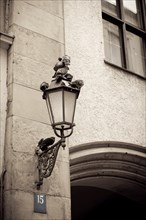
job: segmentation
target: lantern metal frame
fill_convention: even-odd
[[[46,99],[46,102],[50,119],[51,125],[53,129],[56,136],[62,138],[62,137],[66,138],[72,135],[73,131],[73,127],[75,126],[75,123],[73,123],[74,119],[76,105],[76,101],[79,95],[80,91],[81,90],[73,88],[66,86],[60,86],[58,87],[48,88],[44,91],[43,98],[44,99]],[[59,122],[60,123],[55,123],[54,116],[52,108],[50,101],[49,96],[48,94],[58,92],[58,91],[62,91],[62,105],[63,121]],[[67,122],[65,119],[65,103],[64,92],[66,91],[71,92],[77,95],[76,96],[76,97],[74,105],[73,113],[72,118],[72,122]],[[64,131],[68,131],[69,130],[71,131],[68,134],[64,135]],[[66,125],[67,127],[63,126]],[[60,131],[60,133],[57,132]],[[48,105],[47,103],[48,100]],[[60,129],[59,127],[60,125]]]

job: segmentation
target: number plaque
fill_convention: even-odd
[[[42,213],[46,214],[46,195],[42,194],[34,193],[34,212],[38,213]]]

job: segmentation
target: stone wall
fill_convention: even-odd
[[[56,164],[51,178],[45,179],[40,191],[37,191],[35,181],[38,180],[37,159],[35,155],[35,148],[39,140],[43,138],[54,136],[50,123],[45,102],[42,98],[42,94],[40,90],[40,84],[44,81],[50,82],[51,78],[54,73],[53,68],[59,56],[64,55],[64,49],[63,12],[62,1],[16,1],[10,1],[9,34],[16,36],[9,52],[8,59],[8,106],[6,130],[5,165],[6,170],[5,181],[5,199],[4,203],[5,209],[5,219],[20,219],[70,219],[70,183],[69,170],[68,149],[60,149]],[[34,213],[34,192],[46,194],[46,198],[47,214]]]

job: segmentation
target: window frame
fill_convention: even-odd
[[[138,21],[140,25],[140,27],[138,27],[126,21],[125,18],[124,11],[123,0],[116,0],[117,14],[117,16],[115,16],[105,11],[102,7],[102,19],[103,19],[118,26],[119,28],[120,35],[121,53],[122,66],[119,66],[105,59],[105,63],[107,63],[120,68],[121,69],[125,70],[131,73],[133,73],[143,78],[146,78],[146,71],[145,74],[144,72],[145,76],[143,76],[137,73],[130,70],[128,60],[127,42],[126,35],[126,31],[128,31],[142,38],[144,47],[143,51],[144,53],[145,58],[146,56],[146,41],[143,39],[146,39],[146,18],[146,11],[145,6],[146,8],[146,1],[142,0],[136,0],[137,10],[140,10],[140,15],[138,12]],[[146,64],[145,66],[145,72],[146,70]]]

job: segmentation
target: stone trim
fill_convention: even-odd
[[[97,142],[93,142],[77,145],[70,148],[70,154],[72,154],[76,152],[89,149],[98,148],[110,148],[110,147],[126,149],[138,151],[144,153],[146,157],[146,147],[130,143],[121,142],[115,141],[99,141]]]
[[[12,45],[14,39],[14,35],[13,37],[7,34],[0,32],[0,48],[2,48],[8,50],[10,45]]]

